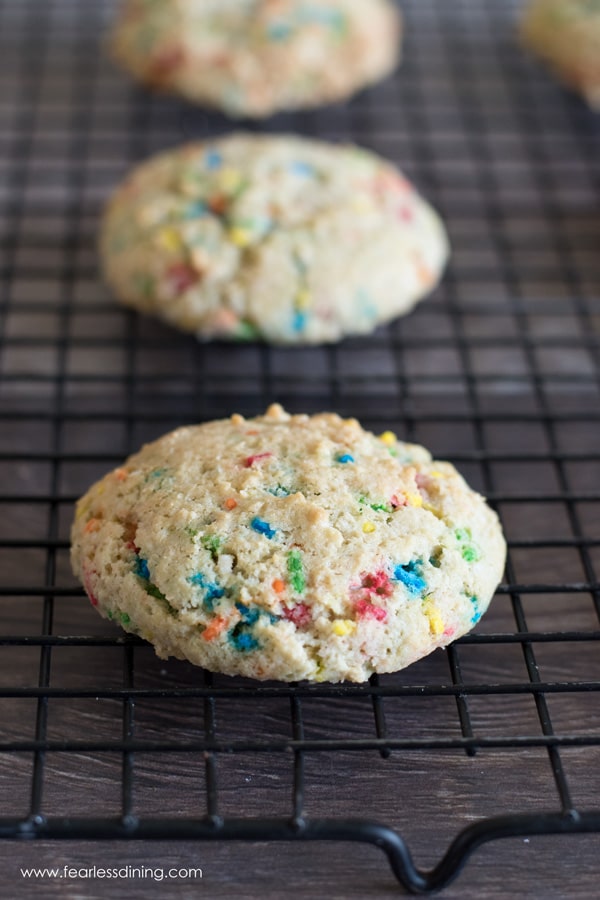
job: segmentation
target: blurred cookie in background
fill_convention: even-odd
[[[154,315],[203,339],[249,340],[258,339],[277,344],[312,344],[338,341],[346,336],[371,333],[380,324],[406,313],[438,284],[448,256],[448,240],[441,219],[394,165],[374,153],[352,145],[341,145],[289,136],[238,134],[192,143],[158,155],[138,166],[116,190],[104,214],[100,243],[105,280],[124,304]]]
[[[520,30],[524,45],[548,64],[563,82],[581,94],[592,108],[600,110],[600,0],[533,0],[528,7],[521,22]]]
[[[113,54],[123,67],[148,86],[176,93],[195,103],[222,110],[231,117],[262,118],[277,111],[318,106],[343,99],[390,74],[399,62],[401,21],[397,6],[390,0],[201,0],[125,0],[112,36]]]

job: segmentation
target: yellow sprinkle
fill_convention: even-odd
[[[244,248],[250,245],[252,241],[252,233],[246,229],[239,227],[234,227],[229,230],[228,234],[229,238],[233,244],[241,248]]]
[[[159,231],[156,236],[156,241],[159,247],[170,252],[176,252],[180,250],[182,246],[182,240],[178,231],[173,228],[164,228]]]
[[[79,502],[76,506],[76,511],[75,520],[77,521],[84,516],[87,512],[89,508],[89,504]]]
[[[434,635],[439,635],[443,633],[445,628],[443,620],[436,606],[431,606],[424,611],[429,620],[431,630]]]
[[[301,289],[296,293],[295,304],[296,309],[300,311],[304,310],[308,308],[310,304],[312,299],[312,295],[308,289]]]
[[[232,168],[224,168],[220,173],[218,180],[218,184],[219,188],[227,193],[234,193],[240,185],[242,178],[241,172],[239,170]]]
[[[380,435],[380,440],[389,447],[396,443],[397,439],[396,435],[392,431],[387,431]]]
[[[431,477],[438,478],[442,478],[444,477],[443,473],[438,470],[431,470],[429,474]]]
[[[356,628],[356,624],[351,620],[346,620],[338,619],[333,622],[333,631],[335,635],[340,636],[345,636],[350,634],[354,632]]]
[[[373,522],[369,521],[367,521],[363,524],[362,529],[364,533],[371,533],[375,532],[376,528],[376,527]]]
[[[406,496],[409,504],[414,507],[419,508],[423,506],[423,499],[420,494],[412,493],[408,493]]]
[[[364,213],[372,211],[374,207],[373,202],[367,197],[363,194],[358,194],[353,198],[352,202],[352,206],[355,211],[359,213]]]

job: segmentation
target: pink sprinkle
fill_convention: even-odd
[[[396,509],[397,508],[408,505],[405,497],[399,498],[396,494],[392,496],[390,501],[392,508]]]
[[[369,619],[373,619],[381,622],[387,620],[387,611],[381,607],[371,604],[368,600],[361,599],[356,603],[356,608],[359,618]]]
[[[448,627],[443,632],[444,636],[451,637],[453,636],[456,630],[456,628],[452,627]]]
[[[392,594],[394,589],[389,576],[383,569],[373,573],[367,573],[362,575],[362,588],[369,594],[375,594],[379,596],[388,597]]]
[[[416,474],[415,479],[417,486],[419,489],[428,487],[429,479],[426,475],[420,474]]]
[[[98,605],[98,601],[93,591],[91,584],[91,573],[85,570],[83,578],[84,584],[84,588],[92,606],[97,607]]]
[[[256,462],[273,456],[272,452],[267,452],[259,454],[248,456],[244,463],[245,468],[250,468]]]
[[[283,616],[290,621],[297,627],[302,627],[308,624],[311,619],[311,610],[305,603],[299,603],[291,608],[284,608],[283,612]]]
[[[199,274],[190,266],[183,263],[176,263],[168,269],[167,276],[171,286],[176,293],[180,294],[199,281]]]

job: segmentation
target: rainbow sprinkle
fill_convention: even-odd
[[[404,565],[400,564],[395,566],[393,574],[394,579],[401,582],[406,588],[411,597],[417,597],[421,595],[426,588],[426,582],[422,576],[422,559],[416,559]]]
[[[255,462],[259,462],[265,459],[272,457],[274,453],[268,452],[262,453],[248,456],[244,461],[244,467],[249,468],[253,466]]]
[[[270,526],[268,522],[258,517],[254,517],[250,523],[250,527],[257,533],[266,537],[270,540],[275,536],[277,530]]]
[[[204,574],[199,572],[191,576],[187,579],[189,583],[200,588],[204,591],[203,604],[204,608],[211,613],[214,610],[215,602],[225,595],[225,590],[216,583],[208,580]]]
[[[361,599],[356,604],[356,611],[359,618],[366,619],[370,619],[381,622],[385,621],[387,618],[387,611],[382,607],[372,604],[369,600]]]
[[[293,623],[298,628],[302,627],[308,624],[312,617],[310,607],[304,603],[296,603],[293,607],[283,609],[283,617]]]
[[[296,550],[291,550],[288,555],[287,566],[290,577],[290,583],[294,591],[299,594],[303,594],[306,587],[306,579],[304,573],[302,557],[301,553]]]
[[[139,577],[145,580],[150,581],[150,574],[148,564],[146,560],[141,557],[137,557],[134,564],[134,573]]]
[[[478,547],[472,540],[472,531],[468,528],[458,529],[455,532],[455,536],[461,547],[462,558],[469,563],[477,562],[481,557],[481,553]]]

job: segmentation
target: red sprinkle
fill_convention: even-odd
[[[372,573],[367,573],[362,575],[361,587],[369,594],[374,594],[379,596],[388,597],[392,595],[394,588],[390,580],[388,573],[382,570]]]
[[[283,612],[283,616],[290,621],[297,627],[302,627],[308,624],[312,618],[310,609],[305,603],[299,603],[291,608],[284,608]]]
[[[190,266],[184,263],[175,263],[167,270],[167,277],[174,291],[179,294],[183,292],[198,282],[200,277],[198,272]]]
[[[387,618],[387,611],[381,607],[373,605],[367,600],[362,599],[357,602],[356,607],[357,613],[360,618],[369,619],[373,619],[377,621],[385,621]]]
[[[92,606],[97,607],[98,605],[98,601],[95,595],[91,586],[91,572],[84,572],[84,576],[83,579],[84,583],[84,587],[89,599]]]
[[[162,53],[152,62],[151,78],[159,83],[165,80],[182,65],[185,55],[183,48],[179,47],[172,47]]]
[[[228,206],[228,202],[226,198],[220,195],[217,195],[209,198],[208,203],[210,209],[218,215],[224,213]]]
[[[273,456],[272,452],[266,452],[259,454],[250,456],[245,459],[244,466],[249,469],[254,463]]]

